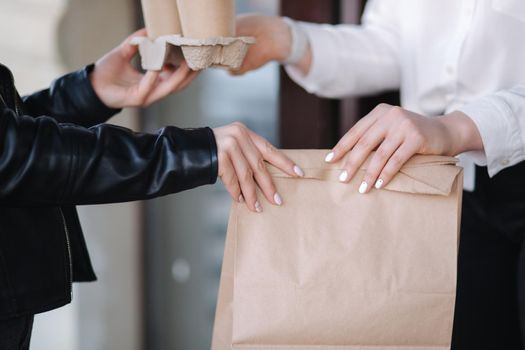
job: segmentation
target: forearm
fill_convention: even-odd
[[[286,65],[286,71],[293,80],[309,92],[325,97],[337,98],[352,95],[363,95],[398,88],[400,81],[400,74],[395,35],[383,30],[368,26],[346,25],[333,26],[304,23],[299,22],[295,24],[308,37],[308,46],[298,63]]]
[[[35,117],[43,115],[49,116],[61,123],[72,123],[88,127],[105,122],[121,110],[109,108],[99,99],[92,87],[89,77],[93,69],[93,65],[89,65],[83,69],[63,76],[55,80],[49,88],[24,97],[24,110],[25,114]]]
[[[129,201],[152,198],[215,182],[217,174],[217,160],[215,140],[211,129],[197,129],[185,130],[172,127],[167,127],[157,134],[140,134],[124,128],[108,125],[99,125],[90,129],[70,124],[59,124],[51,118],[16,117],[11,110],[4,110],[0,125],[0,137],[3,141],[0,166],[0,180],[3,185],[0,189],[0,203],[7,205],[34,206],[38,205],[97,204]]]

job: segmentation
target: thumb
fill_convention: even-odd
[[[142,28],[129,36],[123,41],[119,47],[119,50],[126,61],[129,61],[137,54],[138,50],[138,45],[135,45],[131,43],[134,38],[139,37],[143,37],[147,36],[146,28]]]
[[[243,76],[246,72],[246,70],[242,70],[242,67],[238,69],[232,69],[228,70],[229,75],[234,77]]]

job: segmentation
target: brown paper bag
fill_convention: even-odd
[[[266,204],[263,214],[250,213],[244,205],[233,203],[227,236],[212,346],[213,350],[239,349],[350,350],[362,349],[379,350],[442,350],[450,348],[456,284],[457,251],[462,189],[462,169],[456,165],[455,158],[432,156],[414,156],[384,189],[361,195],[357,190],[364,173],[365,165],[349,185],[337,182],[342,164],[327,164],[322,160],[327,151],[285,151],[306,172],[305,179],[291,178],[269,165],[278,190],[285,202],[282,208]]]

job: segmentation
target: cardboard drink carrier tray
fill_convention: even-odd
[[[144,16],[148,37],[134,37],[131,44],[138,45],[141,58],[142,68],[146,70],[161,70],[165,64],[179,65],[185,59],[190,69],[197,71],[211,67],[221,67],[234,70],[240,68],[249,46],[255,43],[254,37],[235,37],[235,9],[234,0],[142,0]]]

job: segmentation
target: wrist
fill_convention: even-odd
[[[462,112],[458,111],[455,111],[437,118],[445,130],[447,143],[446,148],[446,154],[455,156],[462,153],[470,151],[483,151],[483,145],[480,133],[476,125],[472,120],[472,119]]]
[[[92,88],[95,94],[98,98],[107,108],[114,109],[120,109],[126,106],[117,103],[117,100],[111,98],[107,93],[107,79],[104,79],[105,70],[100,68],[98,61],[93,66],[92,70],[88,73],[88,78]]]
[[[96,73],[97,69],[96,62],[92,67],[90,71],[88,73],[88,78],[92,88],[96,95],[103,103],[107,105],[105,101],[102,98],[102,96],[98,82],[98,74]]]
[[[289,34],[288,49],[288,55],[283,59],[281,61],[282,64],[291,64],[295,65],[299,63],[304,56],[308,48],[308,39],[307,35],[299,23],[287,17],[282,17],[282,21],[287,25]]]
[[[273,60],[280,62],[284,62],[289,56],[291,52],[292,48],[293,39],[292,35],[292,31],[288,24],[286,17],[275,17],[274,30],[274,36],[273,40],[274,44],[273,53]]]
[[[280,21],[286,25],[288,34],[286,42],[286,48],[281,50],[281,56],[277,59],[281,64],[288,65],[293,65],[301,71],[305,76],[309,72],[312,60],[312,53],[308,35],[302,27],[300,23],[286,17],[282,17]]]

